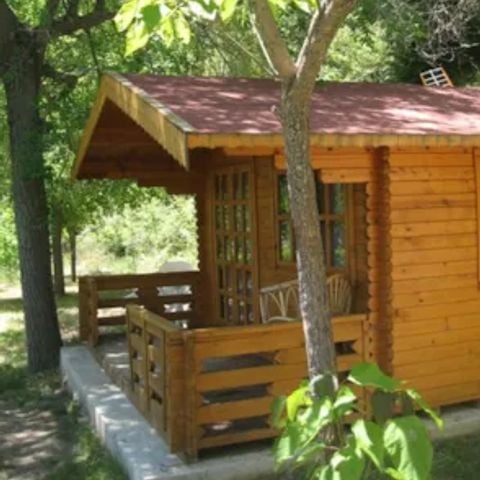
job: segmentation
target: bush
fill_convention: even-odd
[[[272,418],[274,426],[282,429],[282,433],[275,443],[274,452],[278,470],[292,474],[294,478],[309,480],[360,480],[370,478],[373,471],[397,480],[429,480],[432,466],[433,448],[424,424],[414,411],[420,410],[432,417],[440,429],[443,422],[415,390],[403,388],[402,383],[386,375],[375,364],[363,363],[354,367],[346,380],[339,385],[337,376],[325,375],[313,379],[310,383],[302,385],[289,396],[277,398],[273,405]],[[371,415],[367,415],[356,393],[361,389],[357,387],[365,387]],[[353,422],[348,430],[344,427],[348,418]]]

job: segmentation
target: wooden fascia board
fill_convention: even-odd
[[[82,165],[89,145],[94,131],[103,108],[106,98],[103,80],[102,81],[94,105],[91,111],[85,127],[82,136],[71,174],[72,179],[77,179],[80,169]]]
[[[105,102],[107,99],[111,101],[141,127],[165,149],[185,169],[189,170],[189,149],[187,143],[187,135],[194,130],[192,126],[176,115],[158,101],[150,96],[143,90],[135,85],[123,76],[116,73],[108,73],[103,75],[98,95],[83,134],[73,171],[72,176],[76,178],[84,159],[94,131]]]
[[[359,148],[370,147],[374,148],[384,146],[395,148],[400,147],[457,147],[461,146],[472,147],[480,145],[480,135],[394,135],[383,135],[361,134],[356,135],[340,134],[311,134],[311,146],[328,148],[337,147],[352,147]],[[276,149],[284,147],[282,134],[257,134],[247,133],[213,134],[189,133],[187,142],[189,148],[241,148],[268,147]]]

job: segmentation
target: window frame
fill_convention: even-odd
[[[335,185],[342,185],[345,191],[345,205],[343,214],[337,214],[330,211],[330,207],[327,199],[327,209],[329,210],[324,213],[318,213],[320,222],[328,222],[332,224],[336,220],[340,219],[345,223],[345,227],[346,268],[341,268],[335,267],[331,265],[331,251],[328,250],[329,244],[329,236],[326,234],[326,242],[324,242],[326,267],[328,275],[339,273],[346,275],[353,283],[355,279],[354,216],[353,193],[353,184],[343,183],[334,184],[328,183],[323,183],[328,189]],[[285,170],[277,170],[275,175],[274,198],[275,256],[277,267],[296,269],[295,248],[293,222],[289,213],[280,213],[280,202],[279,193],[280,177],[287,174]],[[288,222],[291,238],[291,245],[293,253],[292,261],[281,259],[280,224],[285,221]],[[314,171],[316,183],[321,181],[320,170]],[[330,198],[329,193],[325,192],[325,198]]]

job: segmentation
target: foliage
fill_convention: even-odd
[[[282,434],[276,442],[274,452],[278,470],[294,472],[306,479],[331,480],[358,480],[367,478],[374,470],[396,480],[429,480],[432,465],[433,450],[425,425],[415,414],[415,410],[421,410],[427,414],[442,428],[441,420],[416,391],[404,387],[402,383],[384,374],[375,364],[361,363],[354,367],[345,381],[337,388],[338,379],[330,375],[320,376],[301,386],[287,397],[277,398],[272,409],[272,419],[275,426],[282,429]],[[372,419],[363,418],[362,408],[356,393],[359,387],[367,388],[372,412]],[[345,420],[359,414],[360,418],[354,420],[348,433],[344,431]]]
[[[127,204],[123,208],[99,217],[96,223],[88,227],[79,238],[79,255],[81,259],[80,269],[84,273],[102,272],[114,273],[158,271],[159,267],[168,260],[184,260],[195,266],[197,257],[196,246],[196,219],[193,199],[185,197],[167,195],[161,190],[153,190],[159,195],[136,206]]]

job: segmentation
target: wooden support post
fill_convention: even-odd
[[[187,331],[184,336],[185,360],[185,432],[186,436],[185,441],[185,453],[189,461],[196,461],[198,458],[198,446],[197,423],[197,392],[196,379],[197,369],[195,359],[195,331]]]

